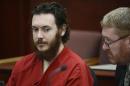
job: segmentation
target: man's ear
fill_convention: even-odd
[[[61,29],[61,36],[64,36],[66,31],[67,26],[65,25],[67,24],[63,24],[63,25]]]

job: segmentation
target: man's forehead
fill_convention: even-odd
[[[117,33],[117,30],[114,28],[103,28],[102,31],[102,36],[105,37],[106,37],[110,39],[114,39],[112,40],[117,39],[119,38],[119,36]]]
[[[41,26],[48,25],[55,25],[55,17],[51,14],[40,14],[38,15],[34,15],[32,18],[32,25],[35,26],[40,26],[43,25]]]

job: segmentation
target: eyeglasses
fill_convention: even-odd
[[[124,36],[123,36],[116,40],[112,41],[109,40],[111,39],[105,38],[103,36],[103,42],[106,46],[110,47],[111,44],[116,43],[116,42],[125,38],[129,36],[130,35],[126,35]]]

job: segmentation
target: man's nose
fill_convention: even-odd
[[[43,38],[44,33],[41,31],[39,31],[38,34],[38,38]]]
[[[102,49],[105,51],[109,50],[109,46],[107,44],[103,43],[102,45]]]

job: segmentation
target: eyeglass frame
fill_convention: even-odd
[[[112,41],[109,43],[107,43],[104,39],[103,41],[103,45],[105,42],[105,46],[106,44],[109,48],[111,44],[112,45],[114,43],[118,42],[118,41],[123,39],[129,36],[130,35],[126,35],[124,36],[123,36],[116,40]]]

